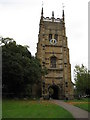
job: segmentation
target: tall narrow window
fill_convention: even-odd
[[[53,39],[52,38],[52,34],[49,34],[49,40]]]
[[[50,63],[51,67],[52,68],[56,68],[56,57],[51,57]]]
[[[58,34],[55,34],[54,37],[54,39],[58,40]]]

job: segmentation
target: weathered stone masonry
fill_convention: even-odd
[[[66,32],[65,25],[65,20],[64,9],[63,11],[61,20],[60,18],[54,18],[54,12],[52,12],[52,16],[51,18],[43,16],[43,9],[42,7],[40,23],[39,28],[38,40],[37,47],[37,51],[36,55],[38,59],[39,59],[43,69],[43,67],[46,67],[48,70],[48,74],[42,77],[42,95],[43,97],[50,96],[55,99],[66,99],[64,98],[72,99],[73,97],[73,84],[71,80],[71,66],[69,58],[69,50],[67,42]],[[54,90],[53,91],[52,94],[50,94],[50,89]]]

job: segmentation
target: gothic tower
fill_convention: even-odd
[[[68,99],[72,99],[73,97],[73,84],[71,80],[71,65],[69,59],[69,49],[67,43],[66,31],[65,26],[65,20],[64,9],[63,11],[61,20],[60,18],[55,18],[54,16],[54,12],[52,12],[52,16],[51,18],[43,16],[43,6],[41,12],[41,17],[39,27],[38,41],[37,46],[37,50],[36,57],[39,59],[42,66],[42,68],[46,67],[48,71],[48,74],[42,77],[42,96],[45,98],[52,97],[50,98],[57,99],[63,99],[67,98]]]

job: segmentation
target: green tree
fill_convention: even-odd
[[[3,44],[2,45],[2,60],[3,58],[2,65],[2,77],[3,89],[3,93],[10,93],[7,95],[11,96],[12,94],[15,98],[16,95],[18,97],[22,95],[23,96],[27,95],[28,97],[29,95],[30,97],[32,89],[31,91],[33,85],[35,84],[40,85],[42,73],[42,69],[40,64],[38,60],[35,57],[31,56],[31,54],[28,50],[26,46],[25,47],[20,45],[17,45],[15,41],[8,40],[6,41],[10,41]]]
[[[15,40],[13,38],[5,37],[7,38],[0,37],[0,46],[8,44],[9,42],[13,42]]]
[[[75,78],[74,77],[76,88],[76,93],[79,95],[83,95],[90,94],[90,82],[89,77],[90,79],[90,74],[86,67],[82,64],[81,67],[78,65],[76,65],[74,70]]]

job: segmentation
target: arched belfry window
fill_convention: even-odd
[[[58,40],[58,34],[55,34],[54,37],[54,39]]]
[[[56,68],[56,57],[54,55],[52,58],[51,56],[50,63],[50,67],[52,68]]]
[[[52,34],[49,34],[49,40],[53,39],[52,38]]]

